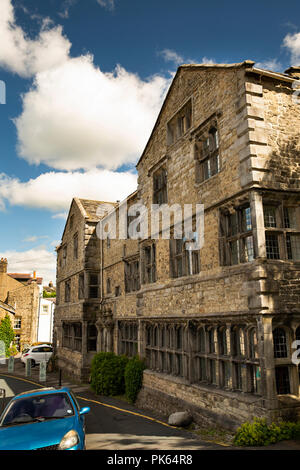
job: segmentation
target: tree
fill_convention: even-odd
[[[5,345],[5,351],[7,358],[10,354],[10,345],[13,340],[15,335],[11,324],[10,318],[8,314],[6,314],[6,316],[1,320],[0,325],[0,341],[3,341]]]

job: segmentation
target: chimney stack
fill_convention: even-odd
[[[7,273],[7,267],[8,263],[6,258],[1,258],[0,263],[0,273]]]
[[[287,70],[286,69],[284,73],[287,74],[296,79],[300,79],[300,66],[291,66]]]

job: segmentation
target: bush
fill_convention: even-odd
[[[95,355],[92,362],[91,371],[91,387],[96,393],[100,395],[110,396],[121,395],[125,393],[125,382],[124,375],[125,369],[128,359],[126,356],[118,356],[110,352],[102,352]]]
[[[237,431],[234,438],[234,444],[238,446],[266,446],[283,440],[298,439],[300,438],[300,422],[296,423],[290,422],[271,423],[270,425],[267,425],[266,419],[260,418],[254,418],[252,423],[248,422],[244,423]]]
[[[135,356],[129,360],[126,366],[125,371],[125,394],[128,400],[132,403],[134,403],[137,397],[139,390],[141,389],[143,377],[143,372],[145,368],[145,364],[144,361],[140,360],[138,356]]]
[[[3,341],[5,346],[5,353],[6,357],[10,357],[10,347],[15,335],[11,324],[10,317],[7,315],[1,320],[0,325],[0,341]]]

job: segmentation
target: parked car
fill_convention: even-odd
[[[31,363],[32,367],[33,367],[43,361],[44,361],[48,362],[53,353],[53,348],[48,344],[40,344],[42,345],[32,346],[23,350],[22,353],[21,358],[21,362],[25,364],[28,359],[31,359]]]
[[[72,391],[67,386],[59,389],[51,388],[44,388],[19,394],[12,398],[4,410],[0,417],[0,450],[85,450],[85,414],[91,410],[88,406],[81,409]]]

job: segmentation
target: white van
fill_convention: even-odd
[[[32,363],[31,364],[33,368],[36,364],[38,364],[44,361],[48,362],[53,353],[53,348],[48,344],[39,344],[41,345],[32,346],[22,351],[21,360],[21,362],[25,364],[28,359],[31,359]]]

